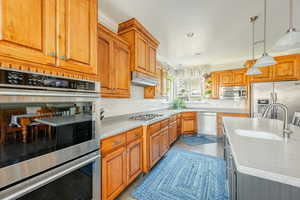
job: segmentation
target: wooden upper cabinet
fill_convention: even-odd
[[[148,69],[147,63],[148,55],[148,43],[146,39],[142,36],[140,34],[136,34],[136,57],[137,68],[142,69],[140,70],[147,71]]]
[[[225,86],[232,85],[233,83],[233,72],[231,70],[228,70],[220,72],[220,84],[221,86]]]
[[[56,6],[57,0],[48,1],[44,0],[26,0],[26,4],[23,0],[5,0],[0,2],[0,55],[27,61],[44,64],[55,65],[56,63],[56,14],[57,13]]]
[[[245,85],[247,82],[246,78],[247,78],[245,74],[247,70],[248,69],[236,69],[238,70],[233,70],[233,84],[236,85]]]
[[[129,68],[130,60],[130,51],[127,43],[123,40],[116,34],[111,31],[102,25],[98,24],[98,69],[99,73],[98,74],[101,84],[101,96],[104,97],[122,98],[126,98],[130,96],[130,66]]]
[[[128,97],[130,96],[130,78],[129,59],[130,61],[129,55],[130,55],[129,51],[128,46],[125,45],[119,42],[114,42],[114,51],[113,56],[114,54],[114,60],[113,64],[114,68],[113,70],[114,76],[113,75],[114,80],[113,81],[116,94],[121,96]]]
[[[292,55],[288,56],[284,56],[278,57],[275,58],[278,63],[274,66],[273,67],[273,78],[275,81],[286,80],[297,80],[299,79],[300,57],[299,55]]]
[[[130,62],[131,70],[143,73],[152,76],[156,77],[156,51],[158,47],[159,43],[149,32],[146,28],[135,19],[134,18],[119,24],[119,29],[118,31],[120,36],[129,43],[130,46],[131,58]]]
[[[220,83],[219,78],[220,78],[219,73],[215,72],[213,72],[211,76],[212,86],[212,91],[211,98],[216,99],[220,98],[219,97],[219,87]]]
[[[250,81],[253,82],[265,82],[272,81],[272,67],[259,67],[259,68],[262,73],[258,75],[255,75],[249,76]]]
[[[148,67],[149,67],[148,71],[153,74],[156,74],[156,52],[157,54],[156,49],[156,47],[154,45],[150,44],[149,45],[148,49],[149,53],[149,60],[148,58],[149,62]]]
[[[112,94],[113,92],[111,84],[111,69],[112,63],[111,65],[112,51],[111,53],[112,40],[109,36],[103,32],[98,31],[98,72],[101,83],[101,93],[104,94]]]
[[[97,73],[97,6],[97,0],[59,0],[60,5],[59,7],[63,10],[60,10],[59,21],[60,28],[59,29],[59,50],[58,55],[59,65],[64,68],[71,70],[78,71],[83,71],[86,73]]]

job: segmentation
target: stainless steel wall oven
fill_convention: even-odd
[[[0,199],[60,200],[81,200],[100,199],[100,161],[98,128],[100,127],[100,109],[98,88],[100,88],[97,82],[78,80],[13,70],[1,68],[0,73]]]

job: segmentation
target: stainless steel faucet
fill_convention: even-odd
[[[269,105],[264,112],[262,116],[263,119],[265,119],[270,111],[272,109],[277,107],[281,108],[284,112],[284,116],[283,133],[283,137],[287,137],[289,138],[292,133],[292,132],[289,127],[288,120],[288,107],[286,105],[278,103],[273,103]]]

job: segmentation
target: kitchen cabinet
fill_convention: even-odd
[[[224,117],[250,117],[250,114],[248,113],[217,113],[217,136],[223,136],[223,128],[222,130],[223,125],[221,124],[223,124],[222,119]]]
[[[163,156],[169,149],[169,132],[170,134],[168,127],[166,127],[162,129],[160,135],[161,139],[159,140],[161,141],[160,146],[160,156]]]
[[[264,82],[277,81],[298,80],[300,79],[299,69],[300,67],[300,54],[293,54],[295,55],[291,55],[275,57],[275,59],[278,63],[277,64],[273,66],[263,67],[259,67],[260,71],[261,70],[262,74],[257,75],[249,76],[250,82]],[[247,65],[248,68],[252,66],[254,63],[254,61],[247,61],[246,65]]]
[[[138,128],[101,140],[102,168],[102,200],[113,200],[142,172],[142,140],[143,128],[139,126]]]
[[[133,18],[120,24],[119,25],[118,32],[120,36],[130,44],[130,52],[131,58],[130,62],[131,70],[134,71],[139,72],[155,77],[156,75],[156,51],[158,47],[159,43],[149,32],[147,29],[134,18]]]
[[[181,135],[181,114],[177,114],[177,137],[179,138]]]
[[[156,96],[156,87],[154,86],[147,86],[145,87],[144,88],[144,98],[148,99],[151,98],[155,98]]]
[[[247,78],[245,74],[247,71],[247,69],[238,69],[236,70],[232,70],[233,74],[233,84],[236,86],[242,85],[246,85],[247,83]]]
[[[107,200],[113,200],[119,193],[123,191],[127,184],[126,167],[126,147],[122,147],[117,150],[113,152],[102,158],[102,199]]]
[[[181,134],[190,134],[197,133],[197,117],[195,112],[186,112],[181,114]]]
[[[173,144],[177,139],[177,121],[173,121],[175,122],[170,123],[169,128],[169,145]]]
[[[160,148],[161,132],[159,131],[156,132],[150,135],[149,144],[150,142],[150,161],[149,159],[150,164],[150,168],[152,168],[160,159],[161,153]]]
[[[158,84],[155,86],[150,86],[144,87],[144,98],[151,98],[162,97],[166,97],[167,95],[167,73],[166,71],[161,64],[162,63],[157,62],[156,67],[156,73],[155,73],[158,80]]]
[[[20,70],[24,70],[33,72],[46,73],[55,75],[86,79],[94,79],[97,72],[96,61],[97,63],[96,47],[97,29],[96,31],[97,21],[97,0],[92,0],[88,1],[84,0],[78,0],[74,1],[68,0],[54,1],[36,0],[28,0],[25,5],[24,1],[15,0],[1,1],[0,5],[1,9],[0,30],[0,59],[3,67],[8,67]]]
[[[219,94],[220,80],[220,76],[218,72],[213,72],[211,75],[211,90],[212,90],[211,94],[211,98],[213,99],[217,99],[219,98]]]
[[[225,70],[227,71],[223,71],[219,72],[220,80],[220,85],[223,86],[231,86],[233,83],[233,74],[232,70]]]
[[[104,26],[99,24],[98,27],[98,64],[99,78],[101,82],[101,97],[120,98],[126,98],[130,97],[130,70],[129,66],[130,58],[130,54],[128,44],[124,41],[116,34],[109,30]]]
[[[236,70],[231,70],[219,71],[220,86],[236,86],[245,85],[246,83],[246,78],[245,74],[247,70],[245,69],[234,69]]]

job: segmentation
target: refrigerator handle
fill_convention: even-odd
[[[275,91],[275,96],[274,103],[277,103],[277,93]]]
[[[270,94],[271,103],[274,103],[274,93],[272,91]]]

